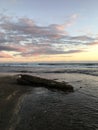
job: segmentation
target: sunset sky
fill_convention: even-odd
[[[0,62],[7,62],[11,61],[12,62],[44,62],[67,61],[98,61],[98,0],[0,0]]]

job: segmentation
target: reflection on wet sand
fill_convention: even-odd
[[[0,103],[0,129],[3,130],[55,130],[97,130],[98,128],[98,94],[97,96],[98,89],[97,85],[98,77],[89,76],[83,75],[78,76],[70,75],[67,74],[62,76],[64,81],[64,76],[66,77],[66,81],[67,81],[73,84],[75,88],[75,92],[66,94],[66,93],[60,91],[54,90],[56,91],[52,91],[46,88],[40,87],[36,88],[36,87],[25,86],[21,86],[17,85],[14,77],[13,76],[1,78],[0,79],[1,86],[0,87],[0,96],[1,94]],[[56,78],[60,79],[57,75],[50,78]],[[82,89],[77,89],[81,87],[82,85]],[[45,75],[41,76],[44,77]]]

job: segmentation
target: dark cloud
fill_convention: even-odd
[[[4,46],[0,45],[0,51],[13,51],[20,52],[21,50],[22,49],[10,46]]]
[[[5,44],[9,42],[10,43],[14,41],[11,39],[4,38],[0,38],[0,43],[1,43]]]
[[[94,38],[83,35],[84,36],[79,36],[71,37],[70,39],[74,40],[85,41],[91,41],[89,42],[96,40]]]
[[[37,55],[52,55],[65,54],[70,54],[83,52],[83,50],[72,50],[66,51],[57,49],[50,47],[46,47],[48,48],[40,47],[42,48],[37,48],[33,50],[28,52],[24,52],[17,55],[20,55],[24,57],[27,57]]]
[[[8,41],[6,39],[0,38],[0,43],[6,43]]]

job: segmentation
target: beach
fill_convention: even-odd
[[[42,130],[40,129],[47,130],[60,130],[58,129],[65,130],[97,130],[98,128],[98,77],[96,76],[89,75],[83,74],[78,74],[70,73],[72,74],[64,73],[60,74],[60,73],[42,73],[38,74],[33,74],[33,75],[42,77],[43,78],[52,79],[60,81],[65,81],[71,84],[74,88],[74,92],[68,93],[56,90],[51,90],[41,86],[39,87],[33,86],[35,87],[21,85],[17,84],[16,80],[17,76],[17,74],[1,74],[0,77],[0,130]]]
[[[0,75],[0,130],[2,130],[9,129],[12,122],[13,115],[17,110],[17,108],[16,108],[19,101],[25,93],[27,93],[28,90],[27,89],[25,86],[21,86],[17,85],[16,80],[16,76],[6,75]]]

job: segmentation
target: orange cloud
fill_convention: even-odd
[[[12,58],[14,57],[10,55],[10,54],[2,52],[0,52],[0,58]]]
[[[88,45],[98,45],[98,42],[93,42]]]

